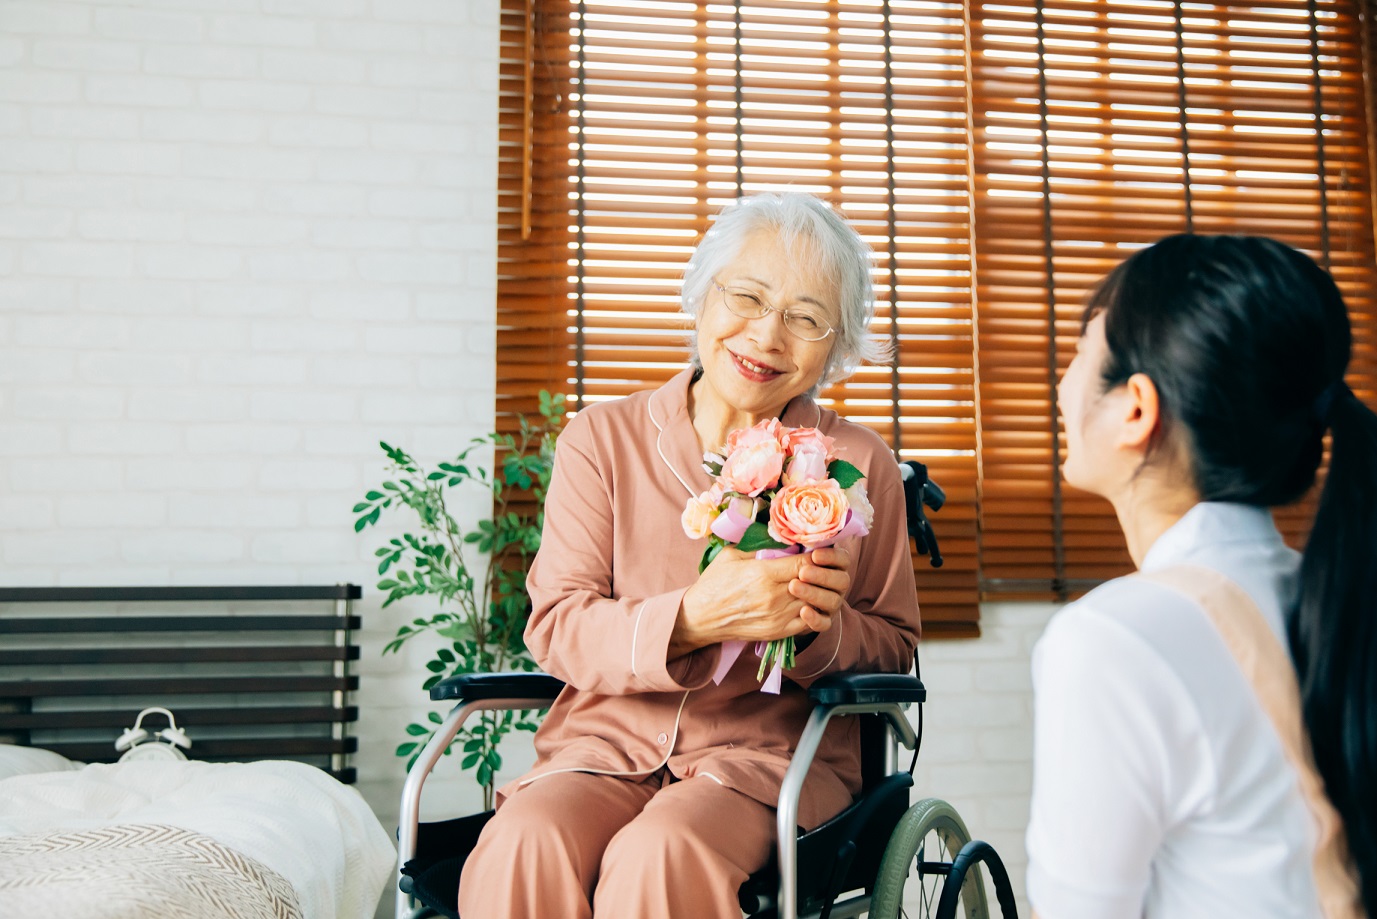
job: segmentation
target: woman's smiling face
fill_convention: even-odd
[[[697,323],[698,354],[704,370],[698,398],[721,400],[723,409],[756,418],[778,417],[790,400],[813,389],[820,380],[836,338],[835,333],[817,341],[806,341],[786,329],[781,313],[773,310],[756,319],[742,318],[727,308],[722,291],[713,285]],[[739,254],[714,277],[718,285],[754,293],[761,302],[779,310],[806,310],[835,327],[840,322],[837,284],[824,276],[807,256],[807,245],[786,247],[773,232],[759,231],[748,236]]]

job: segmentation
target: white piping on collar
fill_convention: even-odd
[[[649,417],[657,429],[658,433],[656,447],[662,461],[686,490],[690,497],[696,497],[698,493],[683,478],[673,464],[668,459],[663,451],[662,442],[665,433],[664,428],[656,417],[654,411],[654,399],[648,399],[646,404]]]

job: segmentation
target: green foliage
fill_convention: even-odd
[[[401,627],[382,653],[397,653],[411,638],[432,633],[442,642],[427,663],[423,691],[456,674],[538,669],[525,648],[522,635],[530,606],[524,578],[540,544],[544,499],[551,475],[555,440],[566,413],[565,396],[540,392],[541,423],[533,426],[523,417],[517,435],[494,433],[475,439],[456,458],[429,471],[402,449],[381,442],[391,477],[354,506],[356,533],[378,522],[383,513],[408,509],[418,525],[417,531],[393,538],[377,549],[379,589],[386,592],[385,607],[409,597],[431,596],[441,609]],[[484,787],[485,805],[491,807],[495,773],[501,766],[500,741],[513,730],[535,731],[536,712],[484,712],[460,731],[446,755],[457,745],[462,751],[461,768],[474,770],[478,783]],[[446,494],[458,488],[480,488],[492,495],[493,515],[466,532],[448,512]],[[413,738],[395,749],[409,770],[443,719],[432,711],[426,724],[409,724],[405,732]],[[472,458],[491,447],[500,469],[492,474]],[[515,505],[534,498],[536,512],[525,513]],[[478,560],[473,568],[467,552]]]

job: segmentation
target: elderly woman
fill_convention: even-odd
[[[792,193],[747,198],[723,210],[686,269],[682,302],[695,320],[691,366],[654,391],[587,408],[571,421],[559,440],[540,550],[527,580],[534,605],[525,638],[540,666],[568,683],[536,736],[537,763],[529,774],[499,790],[499,808],[465,867],[459,894],[460,914],[469,917],[740,917],[735,889],[769,859],[779,786],[808,713],[808,684],[834,671],[906,672],[913,660],[920,627],[898,470],[890,449],[878,436],[814,402],[819,386],[844,378],[864,359],[883,356],[866,331],[874,310],[869,248],[842,218],[815,197]],[[835,440],[837,453],[863,472],[875,513],[869,536],[794,556],[764,560],[728,548],[698,574],[704,543],[690,539],[679,526],[686,500],[711,487],[702,455],[720,449],[731,432],[773,417],[790,427],[814,427]],[[830,729],[803,789],[799,818],[810,828],[843,810],[859,787],[859,751],[854,719],[838,719]],[[718,684],[714,679],[724,641],[763,641],[794,635],[799,651],[778,695],[761,692],[754,655],[742,655]]]

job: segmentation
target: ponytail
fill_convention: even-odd
[[[1316,762],[1328,796],[1343,819],[1349,850],[1358,871],[1365,914],[1377,919],[1377,416],[1340,382],[1323,393],[1314,410],[1332,429],[1332,449],[1328,475],[1302,561],[1299,601],[1287,624],[1300,684],[1303,711]]]

